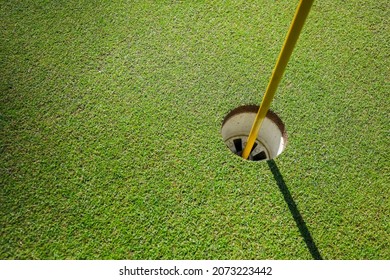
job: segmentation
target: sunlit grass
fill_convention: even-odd
[[[13,1],[1,1],[0,62],[1,192],[0,255],[1,259],[308,259],[313,258],[267,163],[248,163],[235,156],[225,147],[220,134],[221,121],[229,111],[243,104],[259,104],[294,12],[297,1],[262,1]],[[323,259],[389,259],[389,120],[389,6],[388,1],[325,1],[315,2],[272,106],[285,123],[289,137],[287,149],[275,161],[285,184]]]

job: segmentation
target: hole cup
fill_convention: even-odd
[[[287,143],[287,135],[284,124],[277,114],[269,110],[264,120],[257,136],[253,147],[248,159],[254,161],[270,160],[275,158],[285,150]],[[249,134],[259,108],[259,106],[253,105],[245,105],[234,109],[225,117],[222,124],[221,133],[223,140],[229,149],[236,155],[241,156],[242,152],[246,145]]]

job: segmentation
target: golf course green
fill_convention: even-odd
[[[239,106],[260,104],[298,2],[283,0],[229,1],[215,0],[209,1],[63,0],[2,0],[0,7],[0,259],[342,259],[390,259],[390,156],[389,142],[390,78],[390,4],[389,0],[315,1],[271,105],[285,125],[288,138],[286,149],[275,160],[254,162],[242,159],[227,148],[221,136],[221,125],[226,115]]]

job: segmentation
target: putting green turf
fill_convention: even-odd
[[[273,162],[247,162],[232,154],[221,140],[220,129],[223,118],[231,110],[243,104],[259,104],[266,86],[298,1],[21,1],[5,1],[0,2],[0,91],[1,128],[0,187],[0,259],[313,259],[390,259],[389,142],[389,17],[390,5],[387,0],[369,1],[319,1],[315,2],[271,107],[284,121],[288,135],[287,149]]]

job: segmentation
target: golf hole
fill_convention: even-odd
[[[278,116],[273,112],[269,110],[263,122],[251,152],[247,160],[255,161],[270,160],[275,158],[283,152],[287,143],[287,135],[284,124]],[[223,140],[229,149],[236,155],[241,156],[242,152],[246,145],[249,134],[259,108],[259,106],[253,105],[245,105],[234,109],[223,120],[221,132]]]

